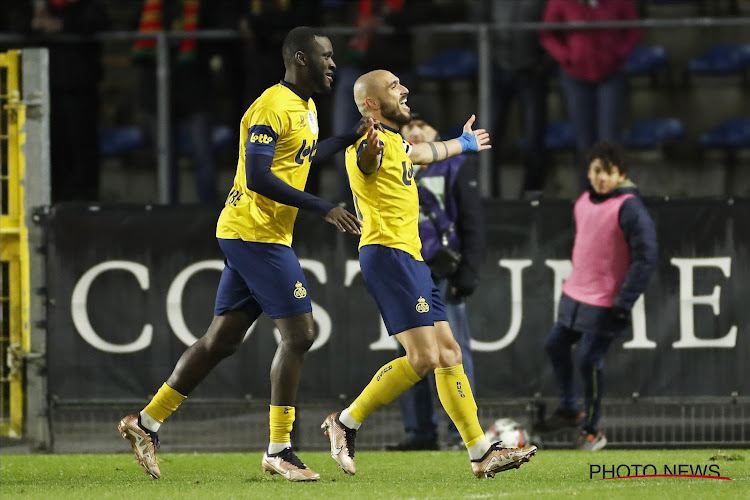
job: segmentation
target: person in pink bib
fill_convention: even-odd
[[[642,202],[637,187],[628,177],[622,150],[617,144],[605,141],[594,144],[589,153],[588,178],[592,186],[577,199],[574,207],[575,237],[572,255],[572,272],[563,285],[557,318],[545,342],[545,348],[551,360],[559,392],[560,405],[544,426],[548,430],[570,427],[581,427],[576,444],[579,449],[594,451],[603,448],[608,441],[598,427],[603,386],[603,364],[608,347],[630,326],[632,305],[645,290],[657,263],[658,249],[654,223]],[[571,346],[578,342],[578,364],[584,384],[584,413],[579,412],[574,388]]]

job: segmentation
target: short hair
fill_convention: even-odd
[[[325,37],[326,35],[314,28],[303,26],[291,29],[286,36],[282,46],[282,55],[285,65],[289,64],[294,60],[295,54],[299,51],[309,54],[312,48],[315,37]]]
[[[587,156],[589,164],[598,158],[601,161],[605,170],[609,173],[613,166],[617,166],[620,173],[627,174],[627,166],[625,162],[625,154],[623,148],[617,143],[610,141],[601,141],[594,144],[590,149]]]
[[[408,127],[410,129],[415,128],[419,128],[428,127],[435,131],[435,137],[431,138],[429,142],[439,141],[440,137],[439,132],[431,125],[424,120],[414,116],[416,115],[412,114],[412,118],[410,122],[406,124],[401,127],[402,130]]]

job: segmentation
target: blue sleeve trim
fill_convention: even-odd
[[[306,210],[311,211],[325,217],[336,205],[293,187],[279,178],[271,171],[272,159],[265,154],[246,155],[246,182],[249,189],[276,202]]]
[[[359,167],[360,155],[367,145],[367,139],[364,139],[360,144],[357,149],[357,163],[358,167],[363,174],[368,175],[369,174],[361,170],[361,167]],[[383,160],[384,154],[381,154],[379,165],[378,166],[378,170],[382,165]],[[380,139],[379,142],[380,146],[384,146],[384,142]]]
[[[257,154],[274,157],[276,144],[278,139],[278,134],[269,125],[251,125],[248,130],[248,135],[246,145],[246,155]]]

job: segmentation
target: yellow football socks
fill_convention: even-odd
[[[143,411],[160,424],[174,412],[186,398],[186,397],[164,383]]]
[[[295,407],[291,406],[278,406],[270,405],[269,417],[270,439],[270,443],[290,443],[291,439],[290,434],[292,430],[295,419]]]
[[[366,417],[378,408],[388,404],[414,385],[420,379],[405,356],[391,361],[378,370],[370,382],[347,410],[353,419],[359,423],[363,422]]]
[[[457,365],[452,367],[434,369],[435,377],[438,394],[443,407],[455,425],[468,449],[485,438],[484,434],[477,416],[477,406],[469,382],[462,365]]]

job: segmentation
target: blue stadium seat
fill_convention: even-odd
[[[133,126],[120,126],[116,127],[107,127],[99,130],[99,148],[100,154],[104,157],[113,157],[122,156],[135,151],[145,146],[147,141],[143,132],[140,128]]]
[[[725,44],[712,47],[698,57],[691,59],[688,63],[688,71],[693,74],[712,75],[716,75],[738,73],[742,72],[750,67],[750,44]]]
[[[545,132],[545,145],[547,149],[554,151],[559,151],[572,150],[576,149],[576,141],[575,132],[572,123],[568,121],[561,121],[557,122],[551,122],[549,123]]]
[[[466,49],[455,48],[442,51],[437,54],[429,61],[420,65],[416,69],[416,76],[421,79],[430,80],[446,80],[472,78],[477,74],[478,68],[478,58],[475,51],[471,49]]]
[[[667,67],[668,63],[668,58],[665,50],[663,46],[637,46],[630,55],[626,63],[625,69],[628,76],[634,76],[646,74],[650,74],[659,69]]]
[[[648,119],[637,122],[626,132],[623,138],[623,143],[626,147],[636,149],[650,149],[655,148],[666,142],[678,140],[684,138],[685,134],[685,125],[678,118],[662,118],[658,119]]]
[[[709,148],[737,148],[750,147],[750,117],[737,117],[724,121],[717,126],[701,135],[700,141],[703,146]]]
[[[549,122],[545,131],[545,146],[548,150],[560,152],[565,151],[571,151],[577,148],[575,133],[572,123],[568,121]],[[517,147],[522,150],[528,149],[528,141],[524,136],[518,140]]]
[[[211,143],[213,150],[218,150],[227,146],[233,142],[235,138],[231,129],[227,126],[221,125],[222,126],[217,126],[212,129]],[[192,143],[186,130],[182,127],[178,130],[177,141],[177,152],[181,155],[193,155],[193,150]]]

